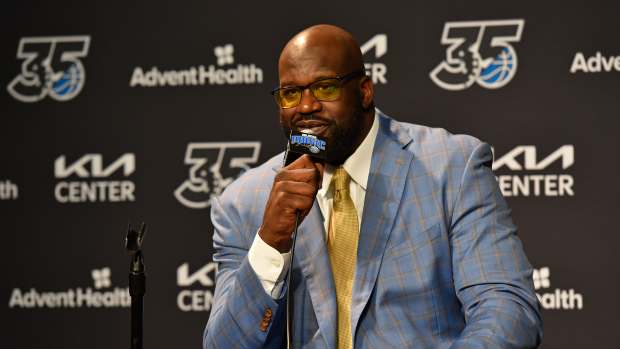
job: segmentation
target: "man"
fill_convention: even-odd
[[[350,34],[335,26],[321,25],[308,28],[291,39],[281,53],[279,64],[280,88],[274,91],[284,133],[307,129],[329,140],[328,158],[323,166],[305,155],[283,168],[281,154],[243,175],[212,203],[214,260],[218,265],[214,301],[203,339],[204,348],[280,348],[285,327],[286,302],[283,295],[289,287],[293,301],[292,328],[292,347],[317,348],[522,348],[538,346],[542,335],[541,319],[531,280],[531,270],[491,169],[492,155],[489,146],[471,137],[451,135],[444,130],[397,122],[374,108],[372,81],[364,75],[361,50]],[[298,232],[294,261],[290,260],[291,237],[297,210],[303,219]],[[286,274],[292,272],[291,285],[286,284]]]

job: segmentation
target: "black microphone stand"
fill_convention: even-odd
[[[291,262],[288,272],[286,286],[287,284],[286,301],[287,306],[286,311],[286,337],[287,349],[292,349],[292,311],[293,307],[291,295],[292,283],[291,285],[292,265],[294,256],[295,246],[298,228],[300,220],[300,213],[301,212],[297,211],[294,229],[292,237],[291,254],[290,258]]]
[[[143,298],[145,293],[146,283],[145,269],[142,252],[142,244],[144,236],[146,232],[146,224],[142,223],[139,231],[132,230],[131,225],[129,224],[125,242],[125,246],[131,257],[129,276],[129,291],[131,298],[131,349],[143,349]]]

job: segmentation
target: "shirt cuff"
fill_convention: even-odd
[[[264,242],[257,232],[253,242],[248,252],[248,257],[249,263],[257,276],[266,293],[272,296],[275,300],[280,293],[284,283],[284,278],[290,266],[290,252],[285,253],[281,253],[277,250]]]

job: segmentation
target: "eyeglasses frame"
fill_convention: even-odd
[[[302,97],[304,91],[309,88],[313,85],[322,81],[329,80],[338,80],[341,88],[346,81],[355,77],[359,75],[365,75],[365,69],[362,68],[346,74],[341,76],[329,77],[321,78],[303,86],[292,86],[278,87],[269,92],[275,98],[276,92],[283,90],[296,88],[300,89],[302,95],[300,95],[299,101],[296,105],[289,107],[283,108],[276,100],[276,104],[283,109],[288,109],[297,107],[301,102]],[[315,96],[311,89],[310,90],[312,95],[317,101],[323,101]]]

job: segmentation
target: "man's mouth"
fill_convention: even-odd
[[[295,124],[295,128],[301,132],[306,132],[315,135],[319,136],[323,136],[329,126],[329,124],[322,121],[312,120],[304,120]]]

